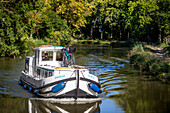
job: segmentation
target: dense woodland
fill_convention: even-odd
[[[170,0],[0,0],[0,56],[16,56],[28,53],[35,46],[40,44],[64,45],[69,43],[71,39],[82,39],[95,40],[124,41],[129,40],[146,42],[151,43],[164,43],[168,44],[170,41]]]

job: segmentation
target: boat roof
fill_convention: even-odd
[[[42,45],[39,47],[34,48],[34,50],[41,50],[48,51],[52,50],[63,49],[65,47],[59,46],[48,46],[44,45],[43,47]]]

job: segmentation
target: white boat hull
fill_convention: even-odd
[[[96,92],[92,89],[89,86],[90,83],[96,84],[100,89],[100,87],[99,83],[95,81],[96,80],[92,77],[96,77],[89,74],[82,75],[84,74],[81,72],[85,70],[72,70],[72,73],[67,73],[67,70],[65,74],[63,73],[59,72],[61,73],[60,75],[49,78],[40,79],[36,78],[30,77],[30,75],[25,74],[27,73],[22,72],[22,76],[21,76],[20,80],[25,88],[26,89],[30,89],[31,87],[32,92],[34,92],[37,96],[41,97],[56,98],[68,98],[66,97],[75,98],[93,98],[98,97],[98,93],[100,92]],[[53,92],[53,88],[57,85],[61,83],[65,84],[63,85],[65,86],[58,90],[60,91]],[[70,75],[67,75],[69,77],[62,77],[63,76],[67,74],[71,74]],[[88,76],[91,75],[89,76],[95,80],[93,80],[89,79]],[[63,79],[58,79],[59,78],[60,77],[62,78]],[[57,78],[57,79],[55,79],[53,78]],[[49,82],[50,81],[52,82]]]

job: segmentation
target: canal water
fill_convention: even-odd
[[[47,113],[45,112],[52,113],[170,113],[170,85],[162,83],[159,81],[153,81],[146,76],[142,75],[131,67],[127,58],[128,49],[124,48],[112,48],[107,46],[95,45],[75,45],[77,49],[75,54],[76,64],[86,66],[86,68],[89,68],[92,73],[99,77],[103,92],[101,96],[105,98],[101,100],[99,99],[94,101],[89,99],[85,101],[81,98],[79,102],[76,102],[71,100],[60,99],[47,99],[37,98],[32,94],[28,91],[23,89],[22,87],[18,85],[18,80],[24,67],[25,63],[25,58],[21,59],[17,58],[16,59],[6,58],[0,58],[0,113]]]

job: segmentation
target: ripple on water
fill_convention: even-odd
[[[92,58],[90,58],[94,60],[94,62],[97,62],[97,65],[96,65],[98,69],[97,71],[99,79],[100,79],[100,82],[102,86],[102,89],[104,93],[106,96],[107,97],[113,96],[115,95],[122,94],[126,88],[126,77],[124,76],[125,74],[120,71],[118,71],[122,68],[126,67],[127,64],[128,66],[128,61],[117,58],[114,57],[114,58],[109,59],[109,60],[102,57],[99,57],[95,59]],[[95,66],[95,64],[92,65]],[[95,57],[94,55],[93,57]],[[125,63],[122,63],[123,62]]]

